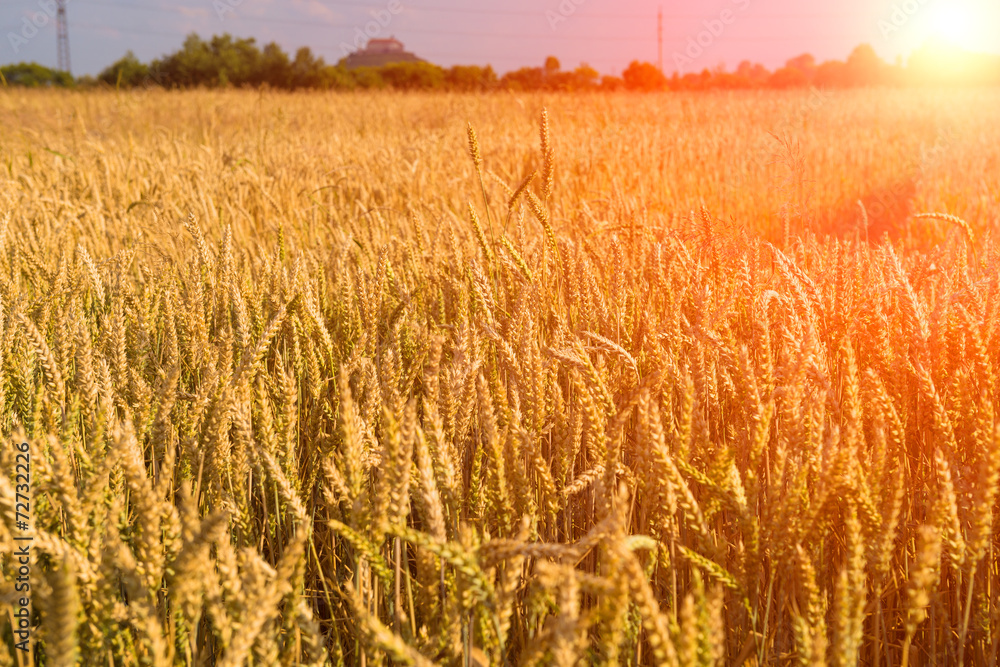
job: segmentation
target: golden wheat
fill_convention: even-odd
[[[0,214],[0,429],[7,439],[32,443],[38,664],[669,664],[992,664],[1000,631],[997,507],[1000,478],[1000,255],[995,244],[1000,195],[982,179],[1000,155],[1000,139],[988,113],[996,92],[848,91],[831,95],[797,135],[802,158],[790,159],[791,144],[754,141],[802,105],[802,93],[651,96],[342,95],[150,90],[125,93],[3,92],[1,103]],[[0,475],[0,544],[13,551],[15,482]],[[949,125],[949,144],[916,170],[908,157],[937,142],[936,125]],[[15,569],[5,563],[0,610],[10,619]],[[17,651],[7,635],[0,664],[14,664]],[[14,453],[4,446],[0,463],[13,473]]]

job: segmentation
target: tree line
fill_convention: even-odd
[[[618,76],[600,74],[585,63],[572,70],[563,69],[558,59],[550,55],[541,67],[525,67],[498,76],[491,66],[458,65],[447,68],[425,62],[396,63],[378,67],[346,68],[344,61],[330,65],[304,46],[292,56],[272,41],[260,48],[255,39],[219,35],[207,40],[191,33],[178,51],[147,63],[141,62],[131,51],[97,75],[78,78],[30,62],[0,67],[0,85],[84,87],[90,86],[187,88],[192,87],[267,87],[286,90],[309,89],[339,90],[372,89],[483,91],[495,89],[557,91],[624,90],[642,91],[816,87],[835,88],[923,83],[1000,84],[1000,57],[957,53],[940,45],[927,45],[912,56],[908,65],[885,63],[868,44],[857,47],[846,60],[818,62],[809,53],[793,58],[774,71],[746,60],[730,72],[722,65],[695,73],[665,75],[652,63],[634,61]]]

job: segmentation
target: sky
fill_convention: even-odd
[[[185,35],[195,31],[204,37],[222,33],[256,38],[259,44],[275,41],[291,54],[304,45],[332,64],[369,37],[395,37],[419,57],[444,66],[459,64],[490,64],[500,73],[525,66],[540,66],[548,55],[557,56],[565,70],[587,63],[603,74],[619,74],[632,60],[658,62],[657,15],[662,10],[663,66],[665,73],[698,71],[723,65],[731,69],[745,58],[773,69],[794,56],[809,52],[819,60],[845,59],[857,44],[868,43],[888,62],[905,57],[928,38],[945,38],[973,50],[1000,52],[1000,0],[713,0],[705,3],[676,0],[192,0],[66,0],[73,74],[96,74],[130,50],[145,62],[179,49]],[[0,65],[30,60],[54,68],[57,60],[54,0],[0,0]]]

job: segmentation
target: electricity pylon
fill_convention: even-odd
[[[68,26],[66,12],[66,0],[57,0],[57,29],[58,51],[58,69],[67,73],[71,72]]]

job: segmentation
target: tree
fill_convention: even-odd
[[[500,84],[507,88],[517,90],[537,90],[543,87],[545,80],[545,72],[540,68],[531,68],[525,67],[505,74],[501,79]]]
[[[809,81],[805,73],[800,69],[786,66],[775,71],[771,76],[768,82],[768,86],[774,88],[788,88],[803,87],[808,85]]]
[[[600,78],[600,73],[586,63],[582,63],[573,73],[573,75],[577,88],[582,89],[592,88],[596,86]]]
[[[214,36],[209,43],[213,61],[213,77],[219,85],[233,84],[237,86],[254,83],[255,74],[259,71],[261,55],[254,38],[232,38],[228,33],[221,36]]]
[[[714,87],[724,89],[747,89],[755,86],[754,82],[735,73],[722,71],[717,73],[713,76],[712,85]]]
[[[480,91],[489,89],[497,85],[497,76],[491,66],[482,67],[476,66],[461,66],[457,65],[452,67],[445,72],[445,83],[448,88],[461,91]]]
[[[123,57],[102,71],[97,77],[98,81],[114,86],[129,87],[139,86],[149,79],[150,67],[140,61],[130,49]]]
[[[228,34],[214,36],[207,42],[193,32],[185,40],[181,49],[152,64],[150,71],[154,78],[169,86],[181,87],[200,86],[252,85],[262,83],[260,70],[263,57],[253,38],[234,38]],[[269,57],[280,62],[279,49],[272,47]]]
[[[874,85],[883,82],[886,63],[879,58],[872,47],[868,44],[862,44],[853,50],[846,63],[846,69],[849,80],[852,85]]]
[[[167,56],[162,60],[154,61],[150,70],[162,81],[168,86],[185,87],[203,85],[216,85],[218,76],[212,76],[215,70],[212,55],[208,44],[195,33],[191,33],[186,38],[180,50]]]
[[[799,70],[806,73],[812,70],[816,67],[815,57],[810,54],[806,53],[791,59],[786,62],[786,67]]]
[[[326,66],[322,72],[322,81],[321,86],[326,89],[345,90],[350,90],[358,87],[358,82],[352,71],[343,66],[338,65],[336,66]]]
[[[618,91],[624,88],[624,82],[622,78],[610,75],[606,75],[601,78],[600,89],[604,91]]]
[[[846,87],[850,82],[846,64],[842,61],[833,60],[824,62],[818,66],[814,80],[815,84],[822,88],[835,88]]]
[[[365,89],[376,89],[385,87],[386,83],[382,77],[379,68],[369,67],[359,67],[352,70],[350,73],[357,87]]]
[[[744,60],[737,66],[736,74],[739,78],[746,81],[752,86],[761,85],[769,80],[771,73],[761,64],[752,62],[748,60]]]
[[[0,67],[0,72],[8,85],[14,86],[31,87],[50,86],[69,87],[73,85],[73,79],[70,74],[45,67],[36,63],[22,63]]]
[[[422,89],[426,90],[439,88],[444,84],[445,74],[443,69],[433,64],[422,62],[405,62],[403,63],[392,63],[379,68],[382,79],[393,88],[404,90],[411,90]]]
[[[633,61],[623,73],[622,77],[626,88],[630,90],[638,90],[645,91],[662,90],[666,88],[667,80],[657,67],[649,63],[643,62]]]
[[[309,47],[301,47],[297,51],[291,64],[290,73],[291,87],[296,88],[321,88],[323,81],[323,70],[325,66],[323,59],[315,57]]]
[[[256,84],[264,83],[275,88],[290,88],[292,75],[290,58],[278,45],[272,42],[265,46],[259,60],[258,69],[254,77]]]
[[[558,58],[549,55],[541,67],[524,67],[498,78],[491,66],[456,66],[446,69],[424,62],[399,63],[348,70],[344,66],[329,66],[306,46],[298,50],[292,59],[273,41],[260,49],[253,38],[236,38],[224,33],[206,41],[192,32],[179,50],[147,65],[130,52],[101,72],[97,80],[109,85],[136,86],[151,80],[169,87],[215,86],[269,86],[281,89],[342,89],[391,87],[408,90],[447,89],[461,91],[483,91],[503,87],[516,90],[541,90],[560,91],[625,89],[639,91],[733,89],[762,87],[787,88],[808,86],[835,87],[913,83],[928,78],[928,73],[938,72],[967,83],[1000,80],[1000,58],[984,56],[973,63],[968,54],[961,57],[942,55],[939,51],[917,54],[905,70],[900,63],[892,67],[880,59],[870,45],[862,45],[853,50],[846,62],[834,61],[819,63],[809,52],[790,59],[773,74],[763,66],[744,59],[732,73],[722,66],[683,75],[675,71],[669,81],[652,63],[633,61],[620,77],[602,76],[585,62],[573,70],[564,71]],[[62,78],[37,65],[22,64],[4,69],[13,85],[72,85],[73,79],[67,75]]]

